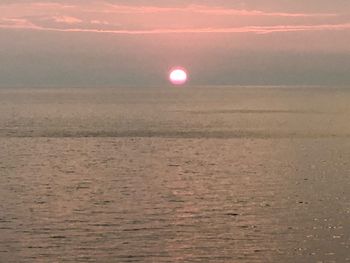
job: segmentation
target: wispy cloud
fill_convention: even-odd
[[[146,6],[139,6],[117,5],[108,5],[108,7],[99,11],[106,13],[120,13],[129,14],[170,13],[196,13],[200,14],[221,15],[253,16],[259,16],[282,17],[321,17],[338,16],[334,13],[298,13],[276,12],[266,12],[257,10],[235,9],[226,8],[201,5],[190,5],[183,7],[168,7]]]
[[[52,20],[58,23],[73,24],[77,24],[83,22],[82,20],[75,17],[67,16],[54,16],[53,15]]]
[[[121,30],[94,29],[78,28],[54,28],[38,26],[21,20],[13,20],[14,24],[3,25],[5,24],[0,24],[0,28],[10,28],[23,29],[45,31],[68,32],[102,33],[109,34],[131,34],[129,35],[138,34],[142,35],[151,34],[175,34],[198,33],[248,33],[265,34],[281,32],[315,31],[346,30],[350,30],[350,23],[342,24],[337,24],[329,25],[331,24],[313,25],[301,25],[297,26],[293,25],[269,26],[251,26],[241,27],[219,28],[198,28],[176,29],[159,28],[155,29],[147,30],[129,30],[125,29]]]
[[[11,28],[16,29],[32,29],[36,27],[35,25],[26,19],[22,18],[1,18],[0,21],[0,28],[11,29]]]
[[[56,9],[60,9],[65,8],[63,9],[72,8],[76,8],[80,6],[76,5],[68,4],[57,2],[29,2],[31,1],[25,2],[20,2],[12,1],[14,2],[6,3],[0,3],[0,8],[8,8],[17,7],[15,8],[21,7],[26,8],[30,7],[35,8],[48,9],[52,8]]]
[[[24,2],[20,3],[16,2],[8,3],[0,3],[0,9],[4,10],[14,8],[18,10],[18,12],[31,9],[36,11],[41,10],[45,11],[50,10],[63,11],[61,10],[72,11],[103,13],[137,14],[177,13],[195,13],[200,14],[223,15],[254,16],[290,17],[322,17],[337,16],[337,13],[312,13],[304,12],[306,13],[284,12],[269,12],[261,10],[249,9],[239,9],[208,5],[196,4],[191,4],[180,7],[178,6],[171,6],[141,5],[128,5],[112,4],[105,1],[94,1],[90,0],[82,3],[76,2],[76,4],[68,4],[63,1],[61,2]]]
[[[110,23],[108,21],[102,20],[91,20],[90,23],[94,25],[109,25]]]

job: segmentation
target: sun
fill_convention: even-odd
[[[178,67],[176,67],[171,70],[170,69],[169,75],[169,79],[172,84],[177,85],[182,85],[186,83],[188,79],[188,75],[186,70],[184,68]]]

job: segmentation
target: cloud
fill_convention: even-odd
[[[11,28],[18,29],[33,29],[37,27],[32,23],[26,19],[22,18],[1,18],[0,21],[0,28],[11,29]]]
[[[183,7],[168,7],[146,6],[139,6],[117,5],[110,5],[106,8],[100,11],[106,13],[140,14],[165,13],[175,13],[179,12],[184,13],[196,13],[200,14],[221,15],[253,16],[259,16],[282,17],[322,17],[337,16],[337,14],[331,13],[298,13],[276,12],[266,12],[257,10],[235,9],[226,8],[220,7],[216,7],[201,5],[191,5]]]
[[[109,25],[109,22],[105,21],[97,20],[91,20],[90,23],[96,25]]]
[[[31,1],[25,2],[12,1],[8,3],[0,3],[0,8],[10,8],[14,7],[18,8],[19,7],[26,8],[30,7],[40,9],[38,8],[45,9],[59,9],[76,8],[79,6],[75,5],[67,4],[56,2],[29,2]]]
[[[0,28],[11,28],[35,30],[43,31],[70,32],[93,33],[118,34],[141,35],[152,34],[175,34],[198,33],[248,33],[265,34],[283,32],[313,31],[350,30],[350,23],[343,24],[339,24],[307,25],[288,25],[266,26],[253,26],[239,27],[217,28],[198,28],[176,29],[161,28],[146,30],[133,30],[123,29],[119,30],[107,29],[75,28],[55,28],[45,27],[34,25],[25,21],[19,20],[13,20],[14,23],[6,25],[4,24],[0,24]]]
[[[83,22],[82,20],[74,17],[68,16],[54,16],[53,15],[52,20],[58,23],[73,24],[78,24]]]

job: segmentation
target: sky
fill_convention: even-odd
[[[225,0],[199,1],[165,0],[63,0],[59,1],[45,0],[0,0],[0,87],[46,86],[55,87],[78,86],[116,86],[163,85],[168,83],[167,76],[169,69],[175,66],[185,67],[189,71],[190,85],[350,85],[350,0],[310,0],[306,1],[266,0],[229,1]]]

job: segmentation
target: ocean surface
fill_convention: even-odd
[[[273,262],[350,262],[350,88],[317,87],[167,87],[86,88],[0,88],[0,262],[232,262],[236,263]]]

